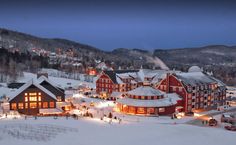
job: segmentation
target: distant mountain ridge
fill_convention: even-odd
[[[112,66],[117,69],[120,67],[123,69],[137,69],[141,67],[146,68],[152,68],[177,69],[185,71],[192,65],[197,65],[203,68],[208,71],[212,71],[216,77],[221,79],[225,82],[231,85],[236,85],[236,46],[215,45],[211,45],[203,47],[195,48],[181,48],[164,50],[162,49],[157,49],[152,52],[144,50],[137,48],[130,49],[126,48],[118,48],[111,51],[104,51],[93,46],[72,41],[64,39],[57,38],[53,39],[42,38],[18,32],[0,28],[0,47],[9,48],[19,48],[22,52],[26,51],[31,48],[42,48],[46,50],[54,51],[58,48],[66,49],[70,48],[74,48],[78,53],[79,57],[83,58],[85,66],[96,66],[95,60],[99,60],[104,61]]]
[[[212,71],[214,75],[215,76],[230,85],[236,85],[236,46],[214,45],[209,45],[211,46],[207,46],[198,48],[184,48],[167,50],[163,50],[157,49],[155,50],[153,55],[156,56],[162,60],[172,69],[179,69],[185,71],[191,66],[195,65],[199,66],[203,68],[207,71]]]

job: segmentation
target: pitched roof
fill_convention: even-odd
[[[11,100],[21,93],[32,85],[36,87],[44,92],[53,98],[56,99],[56,96],[48,90],[39,84],[39,83],[32,80],[25,83],[25,84],[15,91],[10,93],[7,95],[10,99]]]
[[[62,92],[64,92],[64,89],[60,88],[59,86],[52,82],[46,77],[42,75],[42,76],[39,77],[37,81],[39,83],[37,84],[42,84],[44,81],[48,83],[56,89]]]
[[[107,75],[108,75],[111,80],[116,84],[118,84],[116,74],[119,74],[133,72],[138,72],[138,70],[117,70],[113,71],[102,71]]]

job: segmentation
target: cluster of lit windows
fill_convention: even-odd
[[[42,108],[55,108],[55,102],[40,102],[42,101],[41,92],[35,93],[37,92],[32,92],[34,93],[24,93],[24,97],[25,103],[21,102],[17,103],[11,103],[11,108],[12,110],[21,109],[26,109],[31,108],[29,109]],[[59,100],[61,100],[61,96],[59,96]]]
[[[37,93],[36,92],[34,93],[25,93],[25,102],[29,102],[28,101],[32,102],[41,101],[41,92]]]

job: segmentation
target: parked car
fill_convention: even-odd
[[[225,126],[225,129],[232,131],[236,131],[236,126],[232,126],[234,125],[230,126]]]
[[[227,123],[231,123],[232,125],[234,118],[235,117],[229,114],[222,114],[221,118],[221,122]]]

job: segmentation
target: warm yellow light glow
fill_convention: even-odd
[[[96,108],[103,108],[110,107],[114,107],[114,103],[110,101],[105,101],[107,102],[99,102],[96,106]]]
[[[194,117],[198,117],[202,116],[202,114],[194,113]]]
[[[30,96],[34,96],[38,94],[36,93],[29,93]]]

